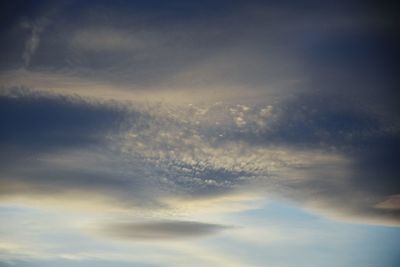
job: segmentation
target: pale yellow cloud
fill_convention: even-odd
[[[385,200],[375,205],[374,207],[381,209],[392,210],[400,210],[400,195],[393,195],[388,197]]]

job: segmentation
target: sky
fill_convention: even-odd
[[[151,0],[147,1],[2,1],[0,11],[0,238],[0,267],[204,267],[331,267],[395,267],[400,265],[400,184],[399,174],[400,131],[397,71],[400,66],[396,1],[176,1]]]

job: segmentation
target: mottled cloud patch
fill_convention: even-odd
[[[5,111],[19,120],[2,119],[7,130],[2,133],[2,139],[8,152],[2,154],[7,164],[3,163],[2,195],[8,198],[14,194],[34,198],[42,198],[47,195],[56,195],[67,200],[71,195],[83,200],[86,193],[90,194],[95,202],[106,201],[117,207],[162,210],[180,210],[179,201],[172,204],[171,199],[193,200],[227,196],[231,194],[251,192],[257,195],[277,195],[316,209],[335,217],[382,223],[398,224],[399,214],[396,209],[383,209],[376,205],[391,196],[398,194],[397,166],[394,159],[398,141],[393,126],[374,112],[362,107],[355,107],[339,98],[326,99],[316,95],[300,96],[289,101],[251,105],[245,104],[214,103],[207,105],[178,105],[131,103],[100,103],[59,96],[28,94],[20,94],[3,96]],[[378,173],[385,174],[383,183]],[[36,156],[27,157],[26,152]]]
[[[150,222],[130,223],[117,223],[106,225],[100,228],[99,232],[111,237],[129,240],[142,240],[165,239],[170,239],[193,238],[216,234],[222,231],[230,228],[229,226],[216,224],[188,221],[148,221]]]
[[[389,254],[398,255],[398,241],[394,242],[400,223],[399,195],[400,186],[398,156],[400,151],[399,96],[397,82],[397,15],[390,2],[343,1],[338,4],[325,1],[306,1],[301,4],[284,1],[66,1],[59,2],[14,0],[2,3],[0,22],[0,168],[0,262],[34,266],[134,265],[147,264],[158,266],[242,266],[362,266],[366,264],[384,266]],[[281,205],[268,208],[274,201],[290,203],[291,209]],[[356,237],[370,233],[370,237],[356,241]],[[359,224],[338,223],[337,220]]]

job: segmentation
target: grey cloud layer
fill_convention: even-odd
[[[279,3],[262,4],[253,2],[233,5],[227,9],[213,2],[202,5],[174,3],[155,10],[145,4],[137,6],[126,3],[109,8],[107,2],[99,5],[70,3],[52,12],[51,24],[44,23],[46,15],[29,8],[8,23],[13,25],[2,30],[1,70],[8,77],[0,81],[6,85],[27,85],[32,91],[5,92],[0,97],[2,196],[25,195],[33,197],[72,192],[82,197],[89,193],[106,196],[123,206],[167,207],[166,199],[175,197],[203,199],[242,191],[268,195],[276,193],[303,204],[321,209],[338,216],[356,217],[379,222],[399,224],[399,210],[395,200],[400,193],[397,160],[400,147],[397,103],[399,99],[393,71],[397,63],[391,49],[394,43],[394,18],[376,11],[373,5],[362,7],[355,2],[332,6],[322,3],[302,6]],[[152,99],[151,92],[205,92],[212,97],[240,90],[226,102],[186,105],[201,98],[194,94],[180,105],[100,102],[95,100],[33,93],[42,86],[64,94],[77,93],[73,88],[82,88],[92,96],[113,99],[116,90],[129,91],[132,103],[140,87]]]
[[[109,106],[102,107],[88,103],[78,97],[68,97],[47,95],[43,95],[26,90],[18,89],[5,90],[5,94],[1,95],[1,124],[3,128],[0,138],[0,142],[7,146],[21,146],[25,148],[31,148],[37,151],[51,149],[73,147],[94,143],[105,137],[107,132],[118,131],[122,121],[126,112],[122,108]]]
[[[105,197],[115,205],[125,207],[160,208],[171,208],[166,200],[170,198],[203,199],[239,192],[250,192],[260,194],[276,194],[341,217],[366,220],[372,222],[398,224],[400,215],[397,207],[385,208],[383,204],[398,194],[399,183],[397,177],[396,152],[398,148],[398,139],[396,127],[370,111],[341,102],[332,106],[319,96],[301,97],[293,101],[272,105],[229,105],[218,103],[208,106],[194,106],[140,105],[114,107],[106,104],[81,102],[68,98],[25,94],[2,97],[5,109],[2,124],[8,126],[2,137],[3,147],[8,148],[2,156],[5,160],[2,165],[2,196],[6,198],[19,195],[35,198],[73,192],[82,198],[86,194]],[[7,119],[11,111],[16,121]]]

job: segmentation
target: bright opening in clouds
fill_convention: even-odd
[[[258,267],[336,266],[393,267],[400,265],[400,168],[398,162],[400,150],[399,96],[396,71],[399,67],[397,9],[391,1],[169,1],[18,1],[2,2],[0,27],[0,267],[92,266],[97,267],[164,267],[203,266]]]

